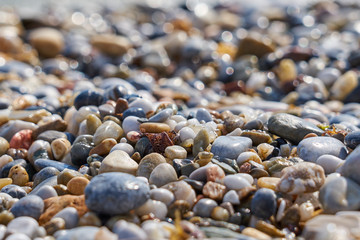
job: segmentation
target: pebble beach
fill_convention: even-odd
[[[0,240],[160,240],[210,239],[263,240],[273,239],[306,240],[360,240],[360,108],[360,4],[356,1],[307,1],[299,4],[282,1],[210,1],[188,0],[169,3],[162,1],[108,2],[95,1],[61,4],[47,1],[21,8],[21,1],[0,5]]]

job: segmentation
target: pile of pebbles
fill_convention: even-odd
[[[292,5],[253,8],[235,1],[223,1],[211,5],[200,1],[186,1],[172,8],[157,7],[149,1],[117,10],[92,4],[80,7],[46,6],[36,14],[19,14],[13,9],[1,7],[0,16],[0,239],[12,240],[91,239],[225,239],[360,239],[360,86],[358,69],[360,65],[360,18],[358,5],[326,1],[300,7]]]

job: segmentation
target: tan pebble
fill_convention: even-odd
[[[271,145],[266,143],[263,143],[257,146],[257,148],[258,154],[261,159],[264,160],[271,154],[274,148],[275,147]]]
[[[270,240],[272,239],[271,236],[268,235],[254,228],[248,227],[246,227],[241,233],[248,236],[252,237],[259,240]]]
[[[170,146],[166,147],[165,152],[165,156],[170,159],[172,160],[175,159],[185,159],[187,156],[187,152],[183,147],[176,145],[172,146]]]
[[[115,139],[111,138],[106,138],[99,144],[90,150],[89,156],[90,155],[94,154],[103,155],[107,155],[110,151],[117,143],[117,141]]]
[[[79,195],[84,194],[84,192],[85,188],[90,181],[87,179],[83,177],[74,177],[68,182],[67,187],[69,192],[74,195]]]
[[[224,195],[226,191],[226,187],[223,185],[218,183],[212,182],[207,182],[204,186],[202,192],[204,196],[212,199],[218,201],[222,200]]]
[[[1,156],[6,153],[10,146],[9,143],[5,138],[1,137],[0,138],[0,156]]]
[[[330,90],[332,100],[338,100],[342,101],[351,91],[357,87],[358,83],[358,77],[356,72],[351,70],[347,72],[338,79],[332,86]]]
[[[276,187],[280,181],[280,178],[272,177],[262,177],[258,179],[257,184],[258,188],[268,188],[274,190],[276,190]]]
[[[69,152],[71,148],[71,144],[67,139],[63,138],[58,138],[60,139],[55,139],[55,140],[51,142],[51,148],[53,155],[56,160],[60,160]]]
[[[9,211],[7,210],[3,210],[0,214],[0,224],[7,226],[7,224],[15,218],[13,214]]]
[[[228,221],[229,217],[229,213],[225,208],[218,206],[214,208],[211,212],[211,218],[218,221]]]
[[[87,120],[86,123],[87,130],[89,134],[93,135],[96,131],[96,130],[102,123],[100,119],[94,114],[89,114],[86,119]]]
[[[166,132],[170,131],[170,127],[166,124],[164,123],[142,123],[141,125],[140,123],[140,128],[141,132],[152,133],[159,133]]]
[[[12,179],[13,180],[13,184],[19,185],[20,186],[24,186],[28,181],[29,183],[29,176],[27,172],[24,167],[23,167],[19,165],[16,165],[12,167],[9,172],[8,177]]]
[[[279,66],[277,70],[277,74],[280,81],[281,82],[288,82],[293,80],[297,77],[297,73],[296,66],[293,60],[289,59],[284,59],[280,61]]]
[[[0,190],[4,187],[10,184],[12,184],[13,181],[12,178],[1,178],[0,181]]]
[[[225,176],[225,173],[223,169],[217,165],[213,165],[211,166],[206,168],[206,173],[207,181],[218,182],[222,180]]]
[[[4,154],[6,155],[2,155],[0,158],[0,169],[8,163],[13,161],[13,158],[11,156]]]
[[[300,220],[302,221],[306,221],[313,217],[314,213],[314,207],[312,203],[308,201],[303,203],[299,206],[300,216]]]
[[[115,35],[108,34],[105,34],[101,35],[97,35],[93,36],[91,40],[91,44],[102,52],[108,55],[113,56],[120,56],[124,54],[131,46],[131,45],[128,39],[124,37]]]
[[[44,225],[44,227],[48,235],[52,235],[57,231],[64,229],[65,229],[65,220],[63,218],[55,217],[57,218],[53,218],[48,222]]]
[[[130,157],[127,153],[121,150],[115,150],[105,157],[101,163],[100,170],[99,168],[99,173],[112,172],[121,172],[128,173],[134,175],[135,175],[139,165],[132,159]]]
[[[69,192],[67,188],[68,187],[62,184],[59,184],[52,187],[56,190],[56,191],[59,197],[60,196],[61,196],[69,194]]]
[[[71,179],[75,177],[82,177],[83,175],[77,171],[69,169],[65,169],[58,175],[57,176],[57,182],[58,184],[62,184],[66,186]]]
[[[142,176],[148,178],[149,178],[151,173],[155,168],[157,166],[162,163],[166,163],[166,161],[164,157],[161,154],[157,153],[150,153],[142,158],[137,169],[136,175],[138,176]]]
[[[63,36],[61,32],[55,29],[51,28],[39,28],[31,32],[29,39],[30,37],[30,42],[33,47],[39,52],[39,54],[45,57],[50,57],[48,58],[54,57],[61,52],[64,46],[64,40]]]
[[[116,140],[118,140],[123,136],[124,132],[122,128],[116,123],[114,121],[108,120],[109,121],[105,121],[102,125],[98,127],[93,137],[93,141],[95,145],[97,145],[101,143],[104,139],[108,138],[112,138]]]
[[[278,229],[273,225],[262,220],[260,220],[256,222],[256,226],[255,226],[258,230],[267,234],[273,237],[277,237],[282,238],[280,237],[285,237],[285,234],[281,231]]]

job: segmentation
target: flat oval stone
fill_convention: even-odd
[[[301,141],[298,146],[298,154],[300,158],[306,161],[314,162],[321,156],[326,154],[335,156],[344,159],[347,155],[347,150],[345,145],[340,141],[332,137],[310,137],[312,138],[307,138]]]
[[[215,155],[220,157],[221,158],[237,159],[240,154],[245,151],[252,146],[252,142],[250,138],[237,136],[221,136],[217,138],[216,138],[211,148],[211,152]]]
[[[240,190],[246,187],[250,187],[251,185],[248,180],[244,177],[240,175],[228,175],[223,179],[224,185],[228,188],[226,189],[233,190]]]
[[[43,213],[44,209],[44,204],[43,199],[38,196],[34,195],[30,195],[32,196],[27,196],[22,198],[17,202],[13,205],[10,211],[14,214],[15,217],[26,216],[28,216],[38,220],[41,214]]]
[[[169,125],[168,125],[164,123],[158,123],[146,122],[148,123],[143,123],[139,125],[141,132],[152,133],[156,133],[169,132],[171,130]]]
[[[116,140],[119,140],[120,138],[124,133],[123,129],[117,124],[115,122],[108,120],[110,121],[105,121],[103,124],[98,127],[94,135],[93,140],[95,145],[97,145],[105,139],[108,138],[112,138]]]
[[[274,214],[275,214],[277,206],[276,199],[276,195],[274,191],[270,189],[264,188],[260,188],[262,189],[257,190],[254,196],[251,201],[251,212],[256,216],[260,218],[267,219]]]
[[[323,207],[325,213],[333,214],[339,211],[345,211],[358,210],[360,207],[360,200],[358,196],[360,195],[360,186],[349,178],[341,177],[335,177],[326,181],[326,182],[322,187],[319,192],[319,199]]]
[[[16,218],[9,223],[7,227],[7,233],[9,234],[18,233],[22,233],[26,235],[32,239],[36,237],[38,232],[39,225],[37,221],[34,218],[23,216],[21,217]]]
[[[131,175],[124,173],[104,173],[94,177],[85,189],[85,202],[88,208],[93,211],[98,213],[111,215],[124,214],[140,206],[146,202],[150,195],[150,190],[147,184]]]
[[[125,221],[126,220],[118,220],[114,225],[112,231],[116,234],[118,235],[119,239],[132,239],[145,240],[148,238],[144,230],[137,225],[133,223]]]
[[[121,150],[115,150],[105,157],[102,162],[99,171],[99,173],[112,172],[121,172],[128,173],[134,175],[135,175],[137,170],[138,170],[138,164],[132,159],[131,159],[127,153]]]
[[[325,174],[330,174],[336,171],[336,170],[340,165],[344,163],[344,160],[341,159],[337,157],[330,155],[322,155],[316,160],[316,164],[322,166],[325,172]]]
[[[358,146],[354,151],[349,154],[341,168],[341,175],[345,177],[349,178],[354,181],[358,184],[360,184],[360,176],[358,167],[357,167],[360,162],[360,149]]]
[[[71,229],[77,227],[79,220],[79,215],[75,207],[66,207],[55,215],[53,218],[61,218],[65,220],[65,228],[67,229]]]
[[[124,142],[121,142],[117,144],[111,148],[110,152],[112,152],[116,150],[121,150],[126,152],[130,157],[134,153],[134,149],[132,145],[129,144]]]
[[[158,165],[157,165],[151,173],[149,179],[149,184],[153,184],[157,186],[158,187],[160,187],[164,185],[172,182],[177,181],[177,175],[175,170],[170,164],[166,163],[162,163]]]
[[[350,133],[346,135],[345,139],[345,143],[349,148],[354,149],[360,144],[360,131],[353,131],[355,132],[350,132]]]
[[[62,170],[67,169],[77,170],[77,167],[72,166],[68,164],[52,160],[46,159],[37,159],[34,164],[36,169],[40,170],[47,167],[53,167],[60,171],[64,171]]]
[[[45,57],[50,58],[54,57],[61,52],[64,47],[64,38],[62,34],[59,30],[52,28],[47,27],[43,27],[41,28],[37,28],[31,32],[30,37],[29,35],[31,45],[38,51],[41,56]]]
[[[281,137],[289,140],[295,144],[298,144],[306,135],[310,133],[314,133],[320,135],[324,132],[316,126],[316,125],[298,117],[289,114],[283,113],[273,115],[273,116],[269,118],[268,123],[268,128],[270,132],[277,135]]]

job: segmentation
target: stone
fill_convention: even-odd
[[[358,85],[358,76],[356,72],[350,70],[341,76],[335,81],[330,90],[331,98],[337,100],[343,101],[349,93],[351,93]]]
[[[257,230],[256,228],[246,227],[242,232],[243,235],[247,236],[260,240],[269,240],[273,238],[270,235],[266,234],[261,231]]]
[[[166,189],[162,188],[155,188],[150,190],[150,198],[154,200],[160,201],[164,203],[168,206],[173,202],[175,198],[173,193],[170,191]]]
[[[204,108],[199,108],[196,112],[195,118],[200,122],[200,121],[204,121],[207,122],[212,121],[212,117],[210,113]]]
[[[194,131],[194,130],[189,127],[183,127],[179,132],[180,140],[183,142],[188,139],[194,139],[196,135]]]
[[[216,202],[214,200],[207,198],[202,198],[197,202],[193,208],[193,211],[195,215],[202,217],[211,217],[211,213],[214,208],[218,206]]]
[[[151,213],[157,218],[161,220],[164,220],[167,215],[168,209],[167,211],[167,207],[163,202],[150,199],[148,199],[145,203],[136,209],[135,211],[138,216],[142,216],[147,215]]]
[[[223,200],[224,204],[226,202],[232,203],[230,204],[235,205],[241,204],[240,203],[239,197],[235,190],[231,190],[229,191],[224,195]]]
[[[40,170],[47,167],[53,167],[57,169],[59,171],[63,171],[64,169],[68,169],[77,170],[78,168],[68,164],[52,160],[46,159],[37,159],[34,164],[35,169]]]
[[[25,168],[20,165],[14,165],[10,170],[8,177],[12,179],[12,183],[20,186],[24,186],[25,184],[29,182],[29,176]]]
[[[62,138],[67,139],[67,135],[64,133],[59,131],[53,130],[47,130],[38,135],[37,139],[35,140],[42,140],[46,141],[50,143],[55,140],[59,138]]]
[[[55,215],[52,219],[56,218],[60,218],[64,219],[65,223],[65,227],[66,229],[70,229],[74,228],[78,226],[79,218],[79,216],[77,210],[73,207],[66,207]]]
[[[325,176],[324,171],[322,167],[316,164],[308,162],[303,162],[283,169],[281,173],[281,177],[280,181],[277,186],[277,190],[284,193],[291,194],[297,194],[308,193],[318,191],[325,181]]]
[[[104,173],[94,177],[85,189],[86,204],[89,209],[95,212],[105,214],[112,215],[128,213],[129,211],[138,207],[145,203],[150,196],[150,190],[147,184],[129,174],[123,173]]]
[[[225,208],[218,206],[214,208],[211,213],[211,218],[218,221],[223,221],[227,222],[229,218],[229,213]]]
[[[132,131],[140,132],[140,124],[142,123],[138,122],[138,120],[139,118],[135,116],[129,116],[124,119],[122,123],[122,127],[125,133],[126,134],[127,134]]]
[[[103,156],[108,154],[113,148],[117,143],[117,142],[115,139],[111,138],[106,138],[100,143],[96,146],[90,150],[89,155],[91,155],[95,154]],[[122,149],[117,149],[120,150]]]
[[[165,109],[157,113],[151,117],[149,118],[149,122],[153,122],[162,123],[166,121],[169,117],[173,115],[173,110],[171,109]]]
[[[349,154],[341,168],[341,175],[343,176],[351,179],[357,183],[360,184],[360,178],[359,174],[358,169],[357,167],[359,162],[360,148],[357,148]]]
[[[26,129],[24,130],[22,130],[16,133],[15,134],[11,139],[9,143],[10,147],[10,148],[14,148],[16,149],[20,148],[29,149],[32,143],[32,130]]]
[[[67,126],[67,124],[64,120],[60,119],[56,119],[56,120],[46,123],[40,126],[32,132],[32,137],[33,139],[37,139],[40,134],[46,131],[51,130],[62,132],[66,130]]]
[[[40,55],[47,58],[51,58],[54,57],[62,51],[64,47],[64,38],[62,34],[59,30],[52,28],[47,28],[43,27],[45,28],[38,28],[32,31],[29,37],[31,45],[38,51]]]
[[[69,181],[73,178],[78,177],[83,177],[83,175],[77,171],[70,169],[66,169],[57,175],[57,183],[60,184],[67,185]]]
[[[184,200],[188,203],[191,208],[195,202],[196,198],[196,194],[193,188],[189,184],[184,181],[176,181],[178,182],[174,182],[164,185],[162,188],[166,189],[170,191],[174,194],[175,200]]]
[[[97,145],[101,143],[104,139],[108,138],[112,138],[116,140],[118,140],[123,136],[124,132],[122,128],[119,125],[112,121],[108,120],[98,127],[94,135],[93,140],[95,145]]]
[[[235,136],[221,136],[217,138],[216,138],[213,144],[212,143],[211,151],[214,155],[218,156],[221,158],[237,159],[240,154],[245,151],[252,146],[252,142],[250,138]]]
[[[223,180],[224,185],[225,185],[228,190],[240,190],[246,187],[250,187],[251,185],[248,180],[244,177],[240,175],[227,175]]]
[[[326,154],[321,156],[316,160],[316,164],[322,166],[325,172],[325,174],[330,174],[336,171],[336,169],[344,163],[344,160],[332,155],[328,155]]]
[[[27,196],[22,198],[17,202],[13,205],[10,211],[14,214],[15,217],[26,216],[31,217],[37,220],[38,220],[41,214],[43,213],[44,209],[44,204],[43,199],[38,196],[34,195],[30,196]]]
[[[1,169],[7,164],[13,161],[13,158],[10,156],[6,154],[3,154],[0,158],[0,169]]]
[[[138,169],[138,164],[132,159],[131,159],[127,153],[121,150],[117,150],[112,152],[104,158],[101,164],[101,166],[99,170],[99,173],[113,172],[121,172],[128,173],[134,175],[135,175]]]
[[[95,35],[91,38],[91,42],[92,46],[96,48],[102,52],[103,53],[110,56],[120,56],[126,53],[126,52],[131,46],[131,44],[129,40],[125,37],[116,35],[108,34],[103,34],[99,35]]]
[[[250,36],[245,38],[240,41],[236,55],[237,58],[243,55],[251,54],[256,56],[260,58],[266,54],[270,53],[275,51],[274,47],[270,44],[267,42],[263,41],[257,37]]]
[[[319,199],[323,207],[325,213],[333,214],[339,211],[345,211],[358,210],[360,207],[360,199],[356,196],[359,196],[360,192],[360,186],[349,178],[341,177],[334,177],[327,180],[321,188],[319,192]]]
[[[77,210],[79,217],[83,216],[87,211],[88,213],[88,209],[85,204],[85,199],[84,195],[77,196],[67,195],[63,195],[65,196],[61,196],[49,198],[45,200],[44,201],[45,208],[44,213],[40,216],[39,221],[39,225],[43,225],[50,221],[51,217],[52,218],[59,212],[65,208],[69,207],[73,207]]]
[[[242,131],[242,134],[241,132],[240,136],[249,138],[251,139],[254,146],[256,146],[263,143],[269,143],[271,142],[271,138],[270,135],[262,131],[257,131],[251,130],[253,131]]]
[[[150,177],[151,173],[155,168],[157,166],[162,163],[166,163],[166,161],[164,157],[161,154],[157,153],[151,153],[142,158],[140,162],[137,170],[136,173],[137,176],[142,176],[148,178]]]
[[[34,218],[23,216],[16,218],[9,223],[7,227],[7,232],[8,234],[21,233],[25,234],[27,236],[32,239],[36,237],[37,237],[38,234],[37,233],[39,225],[37,221]]]
[[[67,187],[68,190],[71,194],[76,195],[80,195],[84,194],[85,189],[89,182],[90,182],[87,178],[83,177],[74,177],[68,182]]]
[[[169,132],[171,130],[169,126],[170,125],[168,125],[164,123],[156,123],[148,122],[146,123],[141,123],[139,127],[141,132],[150,133],[156,133]]]
[[[210,142],[210,137],[208,131],[205,129],[201,129],[196,135],[194,139],[194,143],[192,149],[193,156],[197,156],[199,152],[205,151],[208,146],[209,146]]]
[[[86,119],[86,128],[88,133],[92,135],[96,132],[97,128],[102,124],[101,120],[94,114],[89,114]]]
[[[129,108],[137,107],[143,109],[143,110],[147,115],[150,112],[154,111],[154,104],[148,100],[143,98],[137,98],[137,99],[133,101],[129,104]]]
[[[279,184],[280,180],[280,178],[274,177],[260,177],[262,178],[258,178],[257,182],[257,186],[260,188],[267,188],[271,189],[275,191],[278,184]]]
[[[25,190],[19,186],[11,184],[5,186],[1,189],[1,193],[6,193],[10,195],[11,197],[20,199],[26,196],[27,194]]]
[[[268,123],[268,128],[270,132],[290,141],[294,143],[294,144],[298,144],[306,135],[310,133],[314,133],[320,135],[324,132],[312,123],[298,117],[288,114],[284,113],[280,113],[274,115],[269,118]]]
[[[43,200],[54,197],[57,197],[58,195],[55,189],[51,186],[45,186],[47,185],[43,186],[39,189],[35,195],[36,195],[42,198]]]
[[[221,182],[225,176],[225,173],[223,169],[217,165],[214,164],[206,168],[206,181],[209,182],[207,181],[217,182]]]
[[[277,208],[276,197],[275,193],[273,190],[265,188],[260,188],[262,189],[257,190],[254,196],[251,201],[251,211],[255,216],[263,219],[267,219],[271,217],[271,216],[275,214]]]
[[[126,152],[129,156],[132,156],[134,154],[134,150],[133,146],[128,143],[124,142],[119,142],[121,143],[118,143],[111,148],[110,152],[117,150],[121,150]]]
[[[177,175],[175,170],[170,164],[166,163],[162,163],[158,165],[157,165],[151,173],[149,179],[149,184],[153,184],[157,186],[158,187],[160,187],[164,185],[172,182],[177,181]]]
[[[0,129],[0,136],[4,138],[8,141],[10,141],[14,134],[20,131],[25,129],[34,130],[39,127],[37,125],[31,122],[28,122],[24,120],[11,120],[1,126]]]
[[[54,234],[54,237],[59,240],[65,240],[88,239],[93,239],[95,240],[95,238],[99,231],[99,228],[97,227],[89,226],[85,226],[83,227],[78,227],[73,229],[67,230],[62,230],[63,232],[59,231]]]
[[[1,178],[0,181],[0,190],[4,187],[13,183],[13,180],[10,178]]]
[[[346,146],[347,146],[352,149],[355,149],[360,143],[360,131],[355,131],[348,133],[345,138],[345,142]]]
[[[44,186],[50,186],[52,187],[57,185],[57,177],[56,175],[54,176],[50,176],[44,179],[38,184],[37,183],[36,187],[33,187],[33,189],[30,193],[30,195],[35,194],[37,194],[40,189]]]
[[[67,139],[63,138],[58,138],[60,139],[55,139],[55,140],[51,142],[51,147],[52,153],[54,157],[56,160],[60,160],[69,152],[71,148],[71,144]]]
[[[221,201],[223,198],[226,191],[226,187],[224,185],[217,183],[209,181],[204,186],[202,190],[203,195],[208,198],[212,199],[216,201]]]
[[[172,146],[170,146],[166,147],[165,152],[165,156],[171,160],[176,159],[185,159],[187,156],[187,152],[183,147],[176,145]]]
[[[132,239],[145,240],[147,239],[147,235],[146,234],[140,227],[133,223],[125,221],[126,220],[118,220],[114,225],[112,231],[116,234],[118,235],[118,239]]]
[[[332,137],[310,137],[312,138],[307,138],[301,141],[298,146],[298,156],[305,161],[314,162],[321,156],[326,154],[327,155],[332,155],[337,157],[343,159],[347,156],[347,150],[345,145],[340,141]]]

